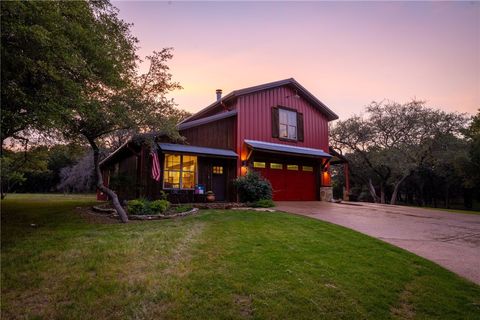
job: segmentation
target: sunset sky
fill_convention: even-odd
[[[148,2],[114,2],[123,19],[134,24],[133,33],[141,41],[139,55],[143,57],[164,47],[174,47],[174,58],[169,64],[174,77],[185,89],[171,93],[180,107],[192,112],[198,111],[215,100],[215,89],[222,88],[225,94],[236,89],[293,77],[339,115],[343,119],[361,111],[370,101],[387,99],[404,102],[414,98],[426,100],[429,106],[474,114],[480,106],[480,2],[447,3],[433,2],[351,2]]]

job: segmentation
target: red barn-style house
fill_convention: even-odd
[[[101,162],[104,182],[117,192],[121,199],[144,197],[154,199],[159,197],[161,190],[165,191],[172,202],[188,202],[205,201],[205,191],[213,191],[217,201],[237,201],[237,196],[233,183],[234,178],[246,174],[248,170],[257,170],[272,183],[274,200],[330,200],[332,196],[329,165],[332,155],[328,153],[328,122],[339,118],[336,114],[295,80],[291,78],[234,91],[222,97],[222,91],[217,89],[217,98],[215,102],[178,124],[179,133],[186,138],[182,144],[172,143],[166,138],[159,137],[155,142],[159,163],[160,173],[155,180],[152,176],[152,154],[148,148],[131,140],[118,149]]]

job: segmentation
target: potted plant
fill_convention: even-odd
[[[207,191],[206,196],[207,201],[211,202],[215,201],[215,195],[213,191]]]

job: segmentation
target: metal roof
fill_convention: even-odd
[[[182,123],[177,126],[178,130],[183,130],[194,127],[198,126],[230,117],[237,115],[237,111],[235,110],[231,110],[233,111],[228,111],[219,113],[212,116],[207,117],[198,119],[199,120],[194,120],[186,123]]]
[[[111,153],[105,158],[99,162],[99,166],[103,165],[105,163],[115,156],[118,153],[132,140],[130,139],[129,139],[125,142],[119,147]]]
[[[191,121],[195,120],[203,114],[207,112],[216,107],[222,103],[225,103],[239,96],[245,95],[259,91],[266,90],[286,85],[292,86],[297,89],[299,94],[300,94],[315,107],[328,116],[326,118],[330,121],[338,119],[338,115],[336,114],[305,88],[301,85],[293,78],[289,78],[282,80],[273,82],[255,86],[233,91],[223,97],[219,100],[215,102],[191,116],[181,122],[180,124],[185,124]]]
[[[176,153],[193,154],[210,156],[228,158],[237,158],[238,156],[234,151],[225,149],[210,148],[204,147],[177,144],[165,143],[158,143],[158,145],[162,151],[164,151]]]
[[[296,155],[314,157],[331,158],[332,156],[321,149],[317,149],[293,146],[281,144],[272,143],[246,139],[244,142],[255,150],[270,152],[291,154],[292,155]]]

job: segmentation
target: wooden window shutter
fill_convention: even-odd
[[[297,135],[298,141],[304,141],[304,127],[303,114],[301,113],[297,113]]]
[[[279,109],[276,107],[272,107],[272,114],[271,118],[272,122],[272,137],[274,138],[278,138],[279,136]]]

